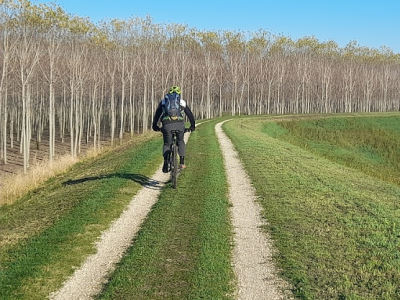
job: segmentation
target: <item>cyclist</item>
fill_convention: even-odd
[[[172,131],[178,131],[177,139],[178,143],[178,151],[180,158],[180,168],[182,169],[186,168],[184,160],[185,156],[185,152],[184,133],[185,129],[184,120],[184,116],[187,116],[191,124],[190,131],[195,131],[195,122],[194,117],[190,109],[181,97],[181,89],[177,86],[172,86],[169,90],[168,94],[166,94],[164,99],[160,102],[153,118],[152,129],[155,131],[161,131],[163,134],[164,145],[163,146],[163,152],[164,162],[162,170],[164,173],[168,173],[168,164],[172,141]],[[161,118],[162,128],[158,127],[158,123]]]

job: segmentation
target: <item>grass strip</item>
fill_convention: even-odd
[[[255,187],[263,208],[263,213],[269,224],[266,228],[271,234],[278,252],[275,257],[284,277],[293,284],[295,296],[305,299],[394,299],[400,297],[400,229],[398,221],[400,216],[400,187],[366,175],[360,171],[349,168],[318,156],[299,147],[265,134],[263,130],[266,119],[257,121],[248,119],[229,122],[223,126],[234,143]]]
[[[146,219],[133,244],[119,265],[99,299],[220,299],[229,298],[232,293],[233,272],[231,266],[231,229],[229,213],[229,205],[227,197],[227,186],[222,157],[214,130],[215,122],[207,122],[201,126],[192,134],[187,149],[187,168],[179,177],[177,191],[167,186],[161,194],[159,200]]]
[[[140,137],[139,141],[117,149],[100,157],[76,165],[67,173],[51,179],[38,189],[27,195],[12,205],[0,208],[1,243],[5,246],[0,250],[0,290],[2,299],[43,299],[52,291],[56,290],[69,275],[82,263],[86,256],[94,252],[94,243],[101,232],[106,229],[113,220],[117,218],[141,186],[156,169],[161,161],[161,139],[151,135],[147,137]]]

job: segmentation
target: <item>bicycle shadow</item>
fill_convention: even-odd
[[[85,182],[92,181],[107,179],[116,178],[121,178],[133,181],[143,186],[144,187],[152,189],[161,190],[163,186],[163,183],[159,181],[150,178],[146,176],[141,174],[129,173],[114,173],[112,174],[102,175],[82,178],[78,179],[70,180],[68,180],[62,183],[63,186],[73,185],[80,184]]]

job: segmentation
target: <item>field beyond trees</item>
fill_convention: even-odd
[[[1,0],[0,5],[0,153],[3,164],[9,162],[8,151],[18,145],[23,158],[20,163],[26,171],[32,161],[31,142],[39,145],[43,139],[48,140],[48,159],[52,162],[56,153],[56,143],[67,143],[70,154],[75,157],[82,151],[83,143],[98,149],[102,140],[110,140],[112,145],[125,134],[149,129],[151,117],[169,85],[181,85],[184,97],[198,118],[209,118],[228,113],[232,115],[390,111],[400,109],[400,56],[387,48],[371,49],[360,46],[355,41],[340,49],[334,41],[320,42],[311,36],[296,40],[262,31],[250,33],[227,31],[202,31],[179,24],[154,24],[150,18],[134,18],[123,20],[113,20],[94,24],[86,18],[71,15],[56,5],[35,5],[27,0]]]

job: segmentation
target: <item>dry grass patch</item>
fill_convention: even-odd
[[[56,159],[51,165],[47,162],[36,163],[26,174],[21,173],[7,177],[3,180],[0,192],[0,205],[10,204],[28,192],[36,188],[46,180],[65,171],[74,164],[80,160],[69,155],[65,155]]]
[[[56,158],[51,165],[48,161],[35,161],[29,169],[27,174],[19,173],[4,177],[0,183],[0,206],[13,203],[18,199],[27,193],[34,190],[50,178],[66,172],[71,166],[78,162],[96,157],[101,154],[104,154],[122,147],[126,147],[130,144],[148,140],[156,135],[150,132],[145,134],[135,135],[131,137],[127,135],[122,141],[113,146],[104,146],[99,149],[91,148],[87,150],[85,154],[79,157],[75,158],[70,155],[64,155]]]

